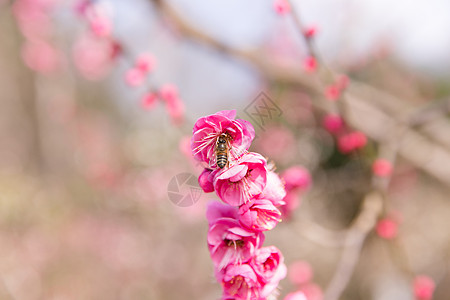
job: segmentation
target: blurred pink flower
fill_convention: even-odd
[[[433,279],[425,275],[419,275],[414,278],[413,285],[413,290],[416,300],[430,300],[432,299],[435,288],[435,283]]]
[[[124,78],[127,85],[131,87],[135,87],[141,85],[145,80],[145,75],[141,70],[136,68],[132,68],[127,71]]]
[[[256,199],[248,202],[244,204],[239,207],[239,220],[241,224],[250,229],[256,231],[263,231],[272,230],[281,220],[281,213],[273,204],[270,200],[264,200]]]
[[[175,85],[171,84],[166,84],[161,86],[159,90],[159,95],[160,99],[166,101],[166,108],[170,117],[174,124],[178,125],[182,123],[184,116],[185,112],[185,108],[184,104],[178,94],[178,89]]]
[[[42,40],[29,40],[24,44],[22,51],[22,56],[27,66],[31,69],[37,72],[44,74],[48,74],[56,71],[60,64],[60,55],[57,49],[48,43]]]
[[[344,121],[343,120],[339,115],[335,114],[327,114],[324,118],[322,123],[324,128],[329,132],[332,134],[336,134],[337,133],[342,129],[344,125]]]
[[[179,98],[178,93],[178,89],[175,85],[171,84],[165,84],[160,87],[159,94],[162,100],[169,102],[171,102],[175,101]]]
[[[301,197],[299,192],[297,191],[289,191],[284,198],[283,201],[285,204],[279,208],[282,214],[282,218],[285,219],[290,219],[292,215],[292,214],[299,206]]]
[[[281,177],[285,183],[286,195],[283,199],[284,205],[280,208],[282,213],[283,217],[289,219],[293,211],[299,207],[300,203],[300,192],[308,190],[311,185],[312,180],[309,171],[305,168],[301,166],[293,166],[281,173]]]
[[[278,162],[287,161],[291,159],[295,156],[295,149],[296,147],[295,142],[295,138],[292,132],[286,128],[281,126],[279,127],[268,127],[259,137],[256,141],[259,151],[265,155]]]
[[[155,107],[158,100],[158,99],[157,95],[153,92],[149,92],[145,94],[144,95],[141,99],[141,104],[144,109],[149,110],[153,109]]]
[[[105,16],[97,15],[89,20],[89,24],[90,28],[94,35],[101,38],[105,38],[111,36],[112,32],[112,23],[110,19]]]
[[[338,144],[337,142],[338,149],[341,153],[346,154],[362,148],[367,144],[367,138],[364,133],[358,131],[354,131],[347,134],[343,135],[338,138]]]
[[[183,102],[182,102],[180,98],[174,98],[176,99],[172,101],[168,101],[166,105],[166,108],[171,119],[174,124],[178,125],[182,123],[185,113],[185,107]]]
[[[274,4],[274,8],[275,12],[281,15],[284,15],[290,12],[291,11],[291,7],[289,2],[286,0],[275,0],[273,6]]]
[[[349,77],[346,75],[344,74],[339,76],[336,82],[336,86],[341,90],[345,90],[350,82],[350,81]]]
[[[326,88],[324,93],[326,98],[327,99],[331,101],[335,101],[339,99],[341,95],[341,91],[339,87],[335,84],[334,84],[327,87]]]
[[[229,161],[234,160],[247,151],[251,143],[255,136],[255,132],[253,126],[248,122],[244,120],[235,120],[236,112],[235,110],[230,110],[228,111],[221,111],[212,115],[199,118],[196,122],[193,129],[193,136],[191,140],[191,147],[194,157],[198,160],[202,162],[208,163],[210,167],[214,168],[216,167],[215,156],[215,148],[218,137],[222,134],[226,134],[229,136],[228,145],[229,152],[228,157]]]
[[[253,255],[256,249],[260,247],[264,240],[264,235],[259,232],[253,232],[243,228],[236,219],[229,218],[219,218],[210,227],[207,239],[209,249],[213,263],[219,270],[224,269],[227,265],[240,264],[248,261]]]
[[[305,286],[304,284],[300,290],[301,291],[302,291],[306,297],[307,300],[322,300],[323,298],[323,292],[319,285],[318,285],[314,283],[307,283]]]
[[[235,206],[239,206],[247,202],[255,196],[260,194],[265,189],[267,178],[266,159],[259,154],[255,153],[246,153],[237,160],[236,164],[219,171],[214,178],[214,187],[217,194],[221,200],[230,205]]]
[[[313,277],[313,271],[311,266],[308,262],[304,261],[296,261],[289,266],[289,278],[292,283],[296,285],[301,285],[307,283],[311,281]]]
[[[372,166],[372,170],[375,175],[381,177],[386,177],[391,175],[392,173],[393,168],[391,162],[385,159],[380,159],[382,158],[375,160]]]
[[[311,25],[307,27],[304,31],[304,35],[306,38],[310,38],[314,37],[317,33],[318,29],[317,26],[313,25]]]
[[[392,239],[396,237],[397,236],[398,226],[397,222],[392,219],[388,217],[382,219],[377,222],[376,229],[377,234],[381,237],[385,239]]]
[[[312,56],[309,56],[304,59],[303,66],[306,72],[310,72],[311,73],[316,71],[317,69],[317,62],[316,58]]]
[[[77,68],[84,77],[90,80],[98,80],[104,77],[109,70],[118,53],[120,53],[121,49],[119,44],[104,40],[100,40],[88,34],[89,35],[83,35],[75,44],[73,50],[73,55],[74,63]]]
[[[285,187],[288,192],[294,189],[307,190],[310,186],[312,181],[311,176],[308,170],[301,166],[292,166],[284,171],[281,175],[285,183]]]
[[[136,68],[140,70],[144,73],[148,73],[153,71],[155,69],[156,65],[156,59],[152,54],[147,53],[140,55],[137,59],[135,65]]]
[[[302,291],[298,291],[296,292],[290,293],[285,296],[284,300],[308,300]]]

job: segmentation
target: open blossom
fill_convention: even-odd
[[[284,199],[286,195],[286,191],[284,185],[284,184],[278,174],[272,171],[267,171],[267,180],[266,185],[262,193],[257,196],[256,195],[256,199],[261,199],[270,200],[274,206],[279,206],[285,204]]]
[[[260,199],[256,199],[243,204],[239,209],[239,220],[241,224],[250,229],[257,231],[264,231],[271,230],[280,222],[281,218],[281,213],[273,204],[270,200]]]
[[[255,300],[265,300],[273,297],[280,280],[286,277],[287,270],[281,252],[274,246],[261,248],[265,238],[263,232],[274,228],[280,220],[281,214],[279,207],[285,204],[284,199],[286,195],[283,180],[274,172],[268,170],[267,162],[265,158],[259,154],[247,151],[255,135],[252,125],[244,120],[235,120],[236,111],[222,111],[215,114],[198,119],[194,127],[191,142],[191,148],[193,155],[196,159],[209,164],[198,177],[199,184],[204,192],[215,192],[223,202],[209,202],[206,214],[209,226],[207,241],[209,250],[215,269],[216,278],[222,284],[223,290],[222,300],[234,300],[238,299]],[[218,137],[226,134],[228,157],[228,164],[223,168],[219,168],[215,162],[215,149]],[[169,102],[173,93],[164,96],[160,93],[160,97]]]
[[[252,265],[261,283],[264,285],[261,294],[262,297],[267,297],[275,290],[278,285],[279,281],[283,279],[286,275],[287,269],[284,263],[284,258],[279,249],[273,246],[259,248],[252,259]]]
[[[237,264],[246,262],[251,258],[255,251],[264,242],[264,235],[259,232],[254,232],[243,228],[237,220],[230,218],[219,218],[210,227],[207,240],[212,260],[214,264],[219,270],[224,268],[230,264]]]
[[[233,166],[224,169],[218,172],[214,180],[214,187],[217,194],[224,202],[234,206],[239,206],[247,202],[255,196],[261,193],[265,188],[267,180],[266,160],[260,154],[254,153],[245,153]]]
[[[222,134],[227,134],[228,138],[228,159],[233,160],[237,159],[242,154],[246,152],[255,136],[255,132],[253,127],[249,122],[239,119],[235,120],[236,112],[235,110],[230,110],[228,111],[221,111],[212,115],[199,118],[195,124],[193,130],[193,136],[191,140],[191,148],[195,159],[209,164],[210,167],[214,168],[216,167],[215,158],[215,148],[218,137]]]
[[[222,274],[220,271],[216,276],[218,280],[222,282],[223,290],[223,295],[222,300],[231,299],[238,299],[253,300],[260,299],[261,285],[253,268],[248,264],[239,264],[237,265],[229,265]]]

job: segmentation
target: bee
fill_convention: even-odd
[[[227,165],[228,159],[228,141],[229,137],[226,133],[222,133],[217,139],[215,151],[216,151],[216,158],[217,166],[222,169],[223,168]]]

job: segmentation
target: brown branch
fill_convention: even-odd
[[[418,127],[423,125],[437,118],[450,114],[450,99],[445,99],[438,101],[419,109],[410,116],[409,121],[409,125],[412,127]]]
[[[382,196],[379,192],[375,191],[366,196],[363,202],[361,210],[351,226],[345,238],[344,247],[343,251],[334,275],[326,290],[325,289],[324,299],[329,300],[334,300],[339,299],[340,296],[349,282],[360,256],[362,247],[368,234],[376,224],[377,218],[382,210]]]

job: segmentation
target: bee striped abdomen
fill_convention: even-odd
[[[216,146],[216,158],[217,166],[221,169],[225,167],[228,161],[227,141],[227,137],[224,133],[218,138]]]
[[[218,152],[217,155],[217,166],[220,168],[224,168],[226,165],[228,160],[227,155],[227,154],[225,151],[224,153]]]

